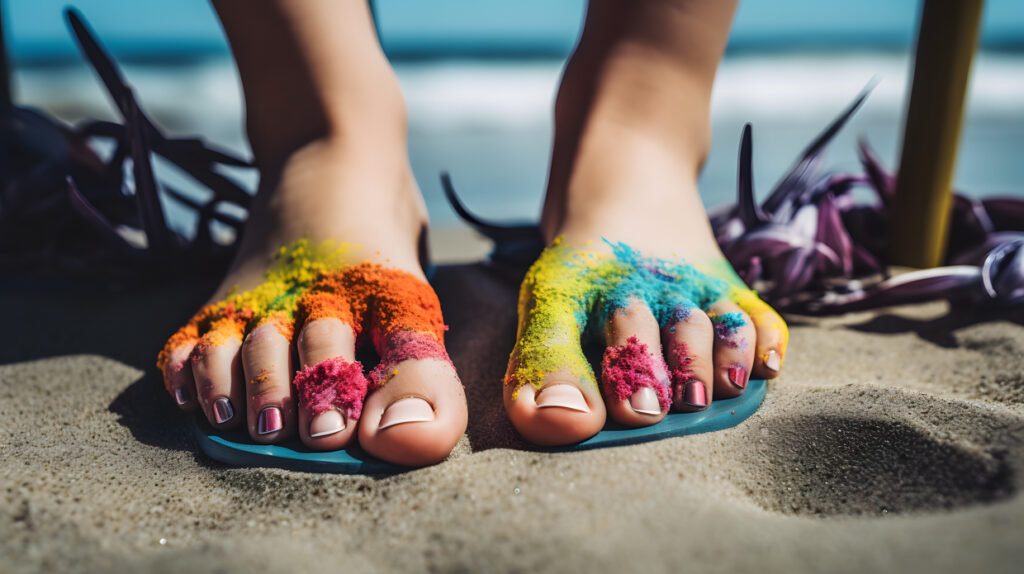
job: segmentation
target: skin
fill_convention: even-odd
[[[728,282],[736,288],[706,309],[694,309],[686,319],[662,327],[642,301],[614,313],[603,329],[605,345],[623,345],[633,335],[653,353],[662,353],[670,369],[678,366],[672,350],[685,343],[695,377],[706,386],[708,399],[736,397],[745,390],[729,382],[729,368],[738,365],[757,378],[773,378],[780,373],[764,364],[772,350],[784,359],[787,334],[783,319],[744,287],[717,247],[697,191],[697,177],[710,145],[709,102],[714,76],[726,44],[736,2],[719,0],[591,1],[582,36],[566,67],[555,105],[555,137],[542,222],[545,237],[582,250],[611,251],[602,238],[626,243],[646,255],[668,261],[684,260],[708,275]],[[587,439],[602,428],[608,416],[627,426],[646,426],[660,421],[665,415],[642,414],[602,389],[562,370],[548,373],[539,389],[506,384],[503,397],[507,413],[518,431],[532,443],[561,446]],[[558,407],[537,408],[538,395],[553,385],[567,385],[581,394],[590,412]],[[715,337],[710,316],[740,312],[746,324],[729,337],[749,343],[735,346]],[[697,411],[676,396],[671,409],[682,412]],[[510,358],[509,373],[513,373],[521,358],[518,346]],[[530,316],[520,316],[520,333],[529,326]]]
[[[764,364],[770,350],[784,358],[786,333],[782,319],[743,287],[718,250],[697,192],[696,179],[709,146],[709,100],[714,74],[725,45],[736,2],[716,0],[595,0],[589,6],[584,33],[566,68],[555,108],[555,141],[541,226],[546,238],[581,250],[610,252],[602,238],[628,244],[649,257],[686,262],[737,287],[728,296],[663,328],[642,301],[617,310],[600,330],[607,345],[622,345],[634,337],[653,353],[663,353],[670,369],[678,366],[672,350],[686,344],[694,376],[707,387],[708,398],[735,396],[743,391],[728,381],[728,369],[739,364],[754,376],[770,378],[779,374]],[[400,268],[423,280],[419,249],[427,215],[408,162],[405,109],[395,76],[382,53],[366,3],[328,0],[213,0],[237,60],[246,98],[248,135],[262,178],[236,260],[210,302],[222,301],[232,289],[244,291],[259,285],[279,248],[301,238],[337,241],[355,245],[345,258]],[[444,460],[466,429],[467,413],[462,387],[452,365],[432,359],[400,363],[399,374],[366,398],[361,417],[333,435],[311,438],[311,415],[299,408],[290,383],[296,370],[332,357],[356,358],[353,328],[333,318],[302,325],[290,342],[274,325],[261,325],[244,335],[197,348],[190,343],[170,350],[165,373],[171,395],[186,389],[185,411],[202,410],[217,428],[246,427],[255,442],[277,443],[297,435],[309,448],[334,451],[357,441],[374,456],[399,464],[424,465]],[[511,421],[525,438],[539,444],[569,444],[598,433],[608,416],[631,427],[654,424],[665,416],[639,413],[626,402],[557,368],[538,387],[505,385],[504,402]],[[391,405],[409,396],[427,400],[435,420],[379,428]],[[584,398],[588,411],[536,407],[540,392],[561,383]],[[737,348],[715,338],[710,315],[741,312],[746,324],[733,335],[750,343]],[[257,433],[257,414],[269,405],[282,408],[284,429],[263,436]],[[237,414],[223,425],[214,422],[213,400],[228,397]],[[521,359],[516,348],[510,360],[510,373]],[[676,398],[672,409],[695,410]],[[526,316],[520,318],[520,332],[529,325]]]

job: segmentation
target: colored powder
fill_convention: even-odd
[[[442,361],[452,365],[451,361],[443,345],[431,335],[415,331],[397,331],[385,338],[381,345],[385,350],[378,365],[370,373],[371,390],[379,387],[386,383],[390,378],[398,373],[397,364],[407,360],[413,360],[432,359]]]
[[[344,243],[337,245],[329,240],[312,246],[307,239],[301,239],[279,250],[266,274],[263,283],[248,291],[238,293],[233,290],[223,301],[205,306],[183,327],[168,340],[158,357],[157,366],[164,373],[172,350],[186,345],[200,343],[203,348],[220,345],[234,337],[241,339],[247,332],[264,323],[273,323],[285,337],[291,340],[294,323],[292,313],[298,298],[322,272],[345,265],[344,255],[352,246]]]
[[[158,367],[165,372],[171,351],[185,345],[198,343],[199,350],[224,343],[230,337],[242,337],[257,326],[271,322],[290,341],[295,327],[309,320],[334,317],[351,326],[357,335],[368,335],[382,359],[380,365],[370,374],[375,387],[384,384],[394,373],[396,364],[409,359],[432,358],[450,362],[443,345],[445,327],[437,295],[429,285],[410,273],[368,262],[347,266],[343,255],[351,248],[347,243],[336,247],[331,241],[314,245],[303,239],[280,249],[263,283],[249,291],[230,294],[224,301],[204,307],[168,341],[158,358]],[[308,404],[320,412],[334,404],[357,418],[368,386],[360,365],[356,378],[352,366],[338,363],[333,359],[303,370],[296,379]],[[365,336],[356,341],[360,344],[366,340]]]
[[[667,411],[672,403],[668,386],[668,369],[662,357],[649,352],[648,346],[642,343],[635,336],[629,338],[626,345],[606,347],[602,362],[602,375],[606,389],[611,391],[616,399],[620,401],[627,400],[642,387],[649,387],[655,389],[662,410]]]
[[[737,347],[738,343],[733,337],[738,329],[747,323],[742,313],[723,313],[719,315],[710,314],[711,322],[715,327],[715,336],[720,341],[733,348]]]
[[[559,237],[543,252],[527,273],[520,290],[518,340],[512,355],[512,366],[505,382],[517,389],[525,383],[540,389],[546,374],[566,370],[581,382],[596,384],[593,373],[581,350],[580,341],[585,327],[597,333],[615,311],[627,307],[637,300],[645,302],[663,327],[680,316],[683,311],[693,308],[705,309],[727,292],[728,283],[705,275],[688,264],[648,258],[625,244],[608,242],[612,249],[612,255],[577,249],[562,244]]]
[[[360,418],[364,398],[368,389],[368,381],[363,372],[363,367],[358,361],[350,362],[341,357],[326,359],[315,365],[305,367],[296,375],[294,382],[297,392],[300,406],[315,416],[335,407],[344,414],[349,421]]]
[[[318,319],[335,318],[352,327],[357,336],[363,335],[366,325],[373,326],[372,340],[379,355],[383,356],[387,352],[383,341],[389,334],[399,331],[415,331],[434,337],[442,346],[445,329],[439,301],[432,288],[426,283],[408,272],[386,268],[374,263],[366,262],[325,274],[298,300],[296,316],[298,324]]]
[[[669,353],[670,363],[675,365],[671,370],[670,376],[673,383],[678,386],[693,381],[699,381],[692,369],[692,364],[695,360],[689,353],[687,345],[683,342],[673,347]]]

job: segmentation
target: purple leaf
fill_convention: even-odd
[[[895,188],[895,183],[896,177],[885,170],[865,140],[859,141],[859,155],[867,176],[877,194],[885,206],[890,205]]]
[[[746,229],[750,231],[759,227],[770,220],[763,212],[754,197],[752,174],[752,129],[749,123],[743,127],[738,165],[738,207],[739,215]]]
[[[140,121],[141,117],[130,90],[125,89],[125,100],[121,105],[130,112],[127,126],[127,135],[130,139],[136,199],[138,203],[140,219],[147,238],[148,246],[155,260],[166,260],[173,249],[173,237],[166,224],[151,163],[151,152],[148,142],[148,134]]]
[[[853,268],[852,245],[850,238],[843,225],[840,213],[831,192],[824,193],[818,203],[818,226],[815,240],[830,247],[838,256],[841,275],[852,278]]]

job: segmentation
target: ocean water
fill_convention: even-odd
[[[410,156],[435,228],[455,228],[459,221],[445,202],[438,179],[440,171],[448,170],[469,208],[482,216],[500,221],[536,221],[541,205],[551,141],[551,108],[562,64],[559,59],[523,60],[444,60],[397,63],[396,68],[410,113]],[[754,127],[755,188],[765,195],[810,140],[873,78],[879,82],[867,103],[829,148],[826,164],[837,170],[857,170],[856,141],[864,137],[890,167],[897,161],[911,61],[908,53],[852,53],[747,55],[726,57],[719,72],[712,100],[713,146],[699,183],[703,200],[708,207],[734,200],[737,152],[742,126],[749,121]],[[1000,195],[1024,196],[1024,98],[1024,57],[1015,54],[982,52],[975,61],[955,182],[958,188],[973,196]],[[234,67],[227,55],[169,63],[125,66],[125,74],[146,110],[170,135],[200,135],[207,141],[247,157],[240,88]],[[71,123],[87,118],[118,118],[96,78],[84,64],[19,66],[14,77],[17,102],[33,105]],[[194,224],[188,212],[169,202],[166,206],[175,226],[188,233]],[[158,166],[160,177],[200,196],[185,176],[166,166]],[[252,174],[240,174],[247,185],[256,185]]]

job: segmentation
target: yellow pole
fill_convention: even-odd
[[[965,97],[971,64],[978,40],[983,0],[924,0],[918,34],[913,82],[906,120],[890,230],[890,255],[894,264],[915,267],[933,267],[942,263],[945,252],[952,202],[952,183],[960,135]]]

